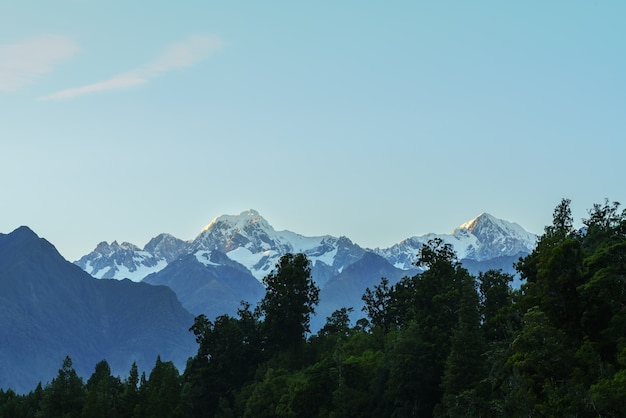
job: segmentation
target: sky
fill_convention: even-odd
[[[25,224],[52,243],[71,262],[92,251],[100,241],[127,241],[142,247],[159,232],[191,240],[216,216],[255,209],[277,230],[290,230],[307,236],[344,235],[363,247],[387,247],[413,235],[446,233],[483,212],[518,223],[530,232],[542,233],[561,198],[571,199],[574,218],[578,223],[596,202],[625,201],[626,107],[626,2],[620,0],[488,1],[375,1],[255,2],[231,1],[132,2],[113,0],[2,1],[0,13],[0,234]]]

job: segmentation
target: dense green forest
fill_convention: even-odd
[[[282,256],[274,271],[264,278],[266,295],[257,307],[242,304],[237,317],[221,316],[212,321],[200,314],[189,331],[195,334],[199,349],[181,375],[172,363],[158,360],[149,375],[140,375],[134,365],[125,379],[114,377],[104,359],[85,383],[76,373],[67,357],[57,375],[49,384],[36,386],[27,396],[0,390],[0,417],[413,417],[538,417],[626,417],[626,213],[615,203],[595,204],[581,229],[574,229],[569,200],[564,200],[555,208],[552,225],[547,226],[534,251],[515,265],[523,281],[520,290],[511,289],[512,276],[494,270],[474,276],[461,266],[450,246],[434,239],[422,247],[416,262],[426,270],[392,285],[385,279],[364,294],[364,318],[351,325],[348,307],[334,312],[316,335],[309,335],[309,321],[320,296],[310,275],[309,260],[301,254]]]

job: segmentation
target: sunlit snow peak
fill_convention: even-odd
[[[247,211],[242,212],[238,215],[222,215],[215,218],[199,232],[202,233],[215,228],[220,228],[243,231],[253,225],[262,229],[270,231],[273,231],[273,227],[254,209],[250,209]]]

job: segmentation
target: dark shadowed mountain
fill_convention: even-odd
[[[496,270],[500,270],[505,273],[513,275],[514,279],[512,284],[513,288],[519,288],[520,284],[520,279],[514,266],[522,258],[529,254],[528,252],[520,252],[514,255],[505,255],[488,259],[477,261],[479,260],[465,259],[460,260],[464,268],[477,277],[480,272],[484,272],[491,269]]]
[[[382,277],[388,278],[390,286],[396,283],[403,277],[416,274],[418,270],[402,270],[395,267],[382,257],[372,252],[365,252],[362,258],[348,266],[338,275],[329,281],[320,292],[320,304],[316,309],[316,317],[312,319],[311,329],[316,330],[322,327],[327,319],[334,311],[343,307],[354,309],[350,316],[353,321],[366,316],[362,310],[364,304],[361,298],[367,288],[372,289],[381,282]]]
[[[19,392],[31,390],[40,382],[45,383],[54,378],[65,356],[70,356],[79,375],[87,377],[92,373],[96,363],[103,359],[107,359],[114,374],[126,375],[135,360],[141,370],[150,370],[159,354],[163,360],[172,360],[182,370],[188,357],[195,353],[196,345],[193,336],[188,330],[193,322],[193,316],[183,308],[169,287],[136,283],[126,280],[97,280],[75,265],[65,260],[49,242],[40,238],[27,227],[22,227],[9,234],[0,234],[0,388],[11,387]]]
[[[235,316],[241,300],[248,302],[253,306],[263,297],[265,290],[262,284],[242,265],[229,259],[226,255],[218,251],[211,251],[199,252],[183,257],[171,263],[162,270],[146,277],[143,282],[151,284],[169,286],[177,295],[182,304],[195,315],[204,314],[211,319],[223,314]]]

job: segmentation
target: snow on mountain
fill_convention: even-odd
[[[127,278],[133,281],[138,282],[148,275],[161,270],[184,253],[186,249],[187,243],[168,234],[161,234],[151,240],[146,245],[143,250],[133,244],[126,242],[119,244],[115,240],[110,244],[106,242],[100,242],[94,251],[75,262],[79,266],[94,277],[108,279],[112,278],[119,279]]]
[[[408,270],[414,265],[419,251],[425,243],[434,238],[439,238],[453,247],[459,260],[466,259],[477,261],[481,261],[504,256],[514,256],[521,253],[530,253],[535,247],[537,240],[537,236],[526,231],[518,224],[496,218],[489,214],[483,213],[477,217],[455,228],[452,234],[429,234],[409,238],[386,249],[377,249],[373,251],[384,257],[396,267],[401,269]]]
[[[314,237],[308,237],[289,231],[276,231],[257,211],[250,210],[239,215],[225,215],[215,218],[205,227],[191,244],[193,251],[214,249],[224,253],[231,259],[247,267],[256,279],[260,280],[272,271],[281,256],[287,253],[305,253],[311,262],[312,270],[318,270],[320,274],[314,275],[321,285],[332,275],[338,274],[351,257],[336,257],[340,253],[355,253],[359,254],[364,251],[344,237],[336,238],[329,235]]]
[[[214,218],[192,241],[184,241],[167,234],[162,234],[154,238],[142,249],[128,243],[101,243],[90,253],[75,263],[96,278],[128,278],[137,282],[149,274],[157,272],[181,257],[193,254],[200,263],[214,266],[223,255],[245,267],[259,281],[273,270],[280,257],[286,253],[305,253],[311,262],[312,275],[320,287],[370,251],[382,256],[395,267],[404,270],[411,270],[421,246],[436,237],[453,246],[459,259],[481,261],[504,256],[511,256],[532,251],[536,244],[537,236],[526,231],[518,224],[498,219],[485,213],[459,226],[450,234],[429,234],[408,238],[388,248],[368,250],[360,247],[345,237],[322,236],[308,237],[289,231],[276,231],[256,210],[249,210],[236,215],[224,215]]]
[[[456,229],[452,234],[461,234],[467,232],[476,237],[479,245],[469,246],[464,256],[458,258],[467,258],[480,261],[501,256],[507,256],[516,254],[520,252],[530,252],[535,248],[537,241],[537,236],[524,230],[521,226],[516,223],[498,219],[487,213],[483,213],[470,221],[463,224]]]
[[[377,248],[372,251],[385,258],[395,267],[404,270],[408,270],[414,267],[418,252],[421,250],[422,246],[432,239],[438,238],[442,239],[444,243],[449,244],[454,248],[459,258],[466,254],[469,248],[472,248],[478,245],[478,241],[476,237],[468,233],[460,232],[456,234],[438,234],[430,233],[425,235],[410,237],[386,249],[381,249]]]

